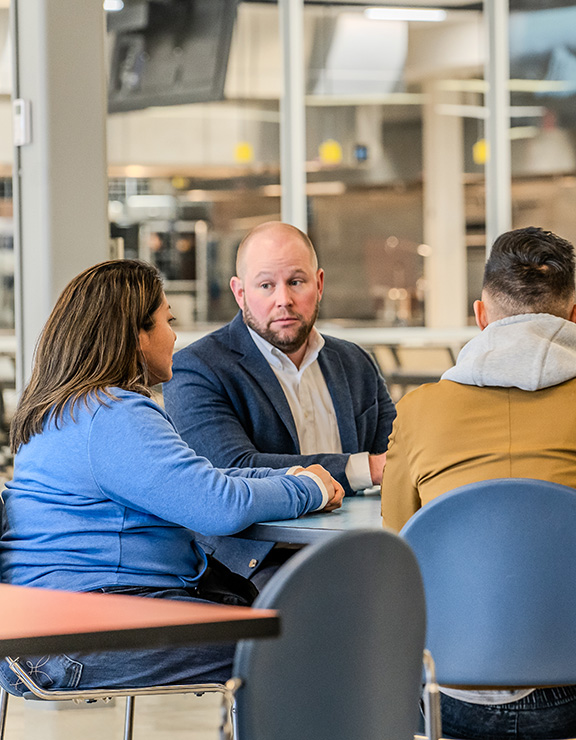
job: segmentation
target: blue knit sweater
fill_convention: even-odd
[[[115,585],[170,587],[193,584],[205,569],[205,554],[194,543],[193,530],[206,535],[223,535],[238,532],[255,522],[296,517],[322,505],[321,490],[311,478],[290,476],[268,468],[218,470],[183,443],[166,413],[155,402],[139,394],[111,388],[118,400],[77,405],[73,420],[68,412],[58,426],[52,421],[17,452],[13,479],[2,494],[5,502],[0,553],[3,581],[17,584],[80,591]]]

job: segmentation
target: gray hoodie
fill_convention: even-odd
[[[525,390],[532,391],[554,386],[576,377],[576,323],[548,314],[521,314],[502,319],[489,324],[483,331],[464,346],[459,355],[455,366],[444,373],[441,378],[468,385],[483,386],[514,387]]]

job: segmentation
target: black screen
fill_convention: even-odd
[[[129,111],[153,106],[174,105],[223,99],[228,59],[238,0],[140,0],[110,17],[109,27],[115,34],[108,93],[109,112]]]

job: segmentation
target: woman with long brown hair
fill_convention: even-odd
[[[31,379],[21,398],[11,428],[11,445],[16,454],[13,480],[6,485],[0,559],[3,580],[14,584],[71,590],[125,593],[162,598],[223,600],[248,604],[253,595],[242,579],[212,563],[194,541],[194,531],[206,534],[232,534],[257,521],[290,518],[321,508],[329,510],[340,505],[343,490],[320,466],[290,472],[265,469],[219,470],[195,454],[180,438],[163,409],[151,399],[150,386],[170,379],[175,335],[170,325],[173,319],[157,270],[143,262],[117,259],[91,267],[72,280],[59,298],[39,340]],[[28,664],[47,686],[78,688],[224,680],[230,675],[233,645],[222,645],[163,651],[126,651],[111,658],[105,654],[63,655],[29,659]],[[2,665],[0,679],[11,692],[19,692],[7,667]]]

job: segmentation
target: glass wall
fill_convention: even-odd
[[[487,56],[483,12],[459,0],[451,0],[441,20],[391,20],[363,3],[305,4],[303,33],[306,88],[306,169],[309,230],[328,278],[321,319],[368,323],[380,326],[463,325],[471,321],[471,303],[478,295],[486,247],[484,168],[487,155],[484,65]],[[280,218],[280,100],[283,86],[277,4],[269,2],[239,2],[222,87],[224,99],[111,113],[108,122],[111,255],[138,255],[156,262],[164,274],[182,326],[228,320],[236,309],[228,287],[237,242],[250,227],[264,220]],[[576,183],[574,118],[576,87],[576,44],[570,36],[576,9],[571,3],[513,2],[510,18],[512,225],[539,224],[576,241],[576,224],[572,215]],[[5,184],[0,195],[1,282],[0,328],[12,326],[11,265],[9,47],[7,12],[0,2],[0,173]],[[110,30],[110,59],[117,29]],[[213,78],[222,72],[205,64]]]
[[[423,136],[423,108],[431,66],[425,48],[436,58],[439,47],[462,34],[475,36],[475,45],[466,44],[465,65],[481,72],[481,13],[456,7],[437,22],[383,19],[364,6],[312,5],[304,6],[304,61],[306,84],[306,160],[308,228],[328,277],[321,313],[322,319],[370,322],[385,326],[424,325],[427,282],[424,265],[433,253],[433,247],[425,242]],[[119,230],[130,229],[126,243],[131,242],[137,225],[140,254],[158,262],[183,308],[181,321],[224,321],[232,316],[236,308],[227,285],[233,270],[235,246],[248,228],[264,220],[280,218],[279,100],[282,93],[281,45],[277,5],[247,2],[239,4],[223,102],[112,114],[109,121],[110,169],[114,191],[111,216]],[[198,219],[207,225],[204,246],[199,251],[194,240],[181,240],[181,228],[188,229]],[[204,270],[206,285],[203,294],[185,281],[183,254],[195,261],[194,279]],[[463,62],[456,54],[437,63],[444,74],[459,70]],[[140,179],[128,176],[137,170]],[[436,41],[440,31],[445,41]],[[148,192],[131,192],[138,187]]]

